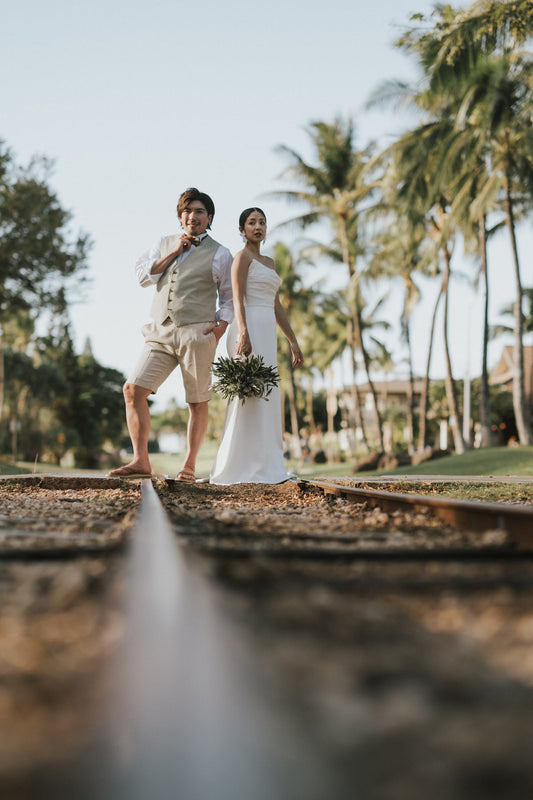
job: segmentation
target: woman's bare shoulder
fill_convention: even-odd
[[[235,254],[233,261],[234,268],[246,269],[252,263],[253,257],[245,248]]]

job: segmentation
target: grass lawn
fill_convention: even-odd
[[[427,462],[414,467],[411,466],[379,473],[383,475],[399,474],[404,475],[457,475],[510,476],[533,476],[533,446],[520,446],[518,447],[497,447],[477,449],[468,451],[462,455],[453,455]]]
[[[289,462],[288,468],[306,478],[319,477],[329,478],[340,477],[354,477],[362,479],[373,476],[406,475],[511,476],[533,476],[533,446],[520,446],[511,448],[505,447],[484,448],[469,451],[462,455],[452,455],[426,462],[415,467],[409,466],[386,471],[369,471],[353,473],[350,462],[314,465],[306,465],[302,470],[296,471],[296,462]],[[8,463],[7,459],[0,461],[0,474],[41,473],[102,474],[102,471],[65,469],[53,465],[18,462],[16,466]],[[151,460],[154,473],[176,475],[182,464],[182,455],[152,454]],[[206,441],[201,449],[197,464],[197,477],[204,477],[208,475],[212,466],[216,451],[216,442]]]
[[[434,476],[438,475],[479,476],[533,476],[533,446],[521,446],[513,448],[497,447],[471,450],[462,455],[452,455],[430,461],[425,462],[417,466],[405,466],[390,470],[378,471],[368,471],[353,473],[348,462],[343,464],[321,465],[314,465],[311,472],[302,471],[302,477],[345,477],[349,476],[363,479],[370,476],[415,475]]]

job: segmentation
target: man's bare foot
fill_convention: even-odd
[[[141,465],[131,462],[131,463],[109,471],[106,476],[111,477],[134,478],[142,477],[143,478],[151,477],[151,469],[148,464],[148,469],[142,468],[146,465]]]

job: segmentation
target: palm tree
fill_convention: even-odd
[[[313,326],[314,334],[310,354],[312,358],[313,367],[321,376],[326,389],[327,397],[326,407],[327,417],[327,445],[326,449],[328,461],[332,461],[333,455],[332,443],[335,436],[334,419],[338,409],[337,398],[337,391],[335,387],[333,365],[341,359],[346,346],[345,336],[346,332],[345,320],[340,315],[333,295],[322,296],[315,310],[315,318]]]
[[[322,331],[327,345],[322,353],[317,356],[317,364],[323,369],[329,367],[334,359],[340,358],[347,350],[351,357],[357,351],[366,354],[365,373],[371,376],[374,368],[389,367],[391,362],[390,354],[384,344],[376,335],[376,330],[389,330],[390,324],[380,316],[385,297],[381,297],[372,305],[367,304],[354,277],[347,293],[341,292],[334,293],[322,301],[319,327]],[[364,449],[369,451],[369,438],[362,410],[362,405],[357,382],[358,361],[350,359],[352,372],[350,384],[351,405],[353,410],[352,426],[354,431],[360,430]],[[350,322],[355,315],[358,320],[358,328],[364,341],[364,346],[354,338],[355,334]],[[379,409],[377,395],[372,378],[368,383],[375,407]],[[376,427],[382,427],[381,411],[375,418]]]
[[[442,108],[438,115],[434,112],[435,118],[404,134],[380,155],[382,162],[388,165],[392,163],[393,186],[387,190],[392,193],[387,202],[392,205],[395,201],[398,211],[402,210],[406,217],[414,225],[423,224],[426,231],[424,256],[433,266],[441,269],[442,283],[437,302],[444,298],[443,327],[443,338],[446,366],[446,388],[455,452],[464,453],[465,446],[460,421],[458,403],[452,369],[448,331],[448,297],[451,273],[451,262],[455,237],[455,232],[450,214],[451,205],[446,186],[441,177],[441,164],[452,128],[452,124],[446,109]],[[412,100],[423,107],[427,100],[411,92]],[[431,335],[429,348],[428,367],[433,340]],[[421,408],[421,418],[425,413],[425,408]],[[427,392],[422,399],[427,402]]]
[[[292,327],[296,334],[305,357],[313,351],[310,345],[313,334],[312,330],[314,314],[313,312],[317,294],[316,290],[305,286],[298,272],[298,263],[288,247],[283,242],[276,242],[273,254],[277,271],[282,281],[279,292],[281,301],[290,318]],[[298,414],[297,393],[297,386],[289,347],[285,337],[280,336],[277,341],[281,357],[279,361],[282,365],[281,373],[287,372],[287,384],[292,432],[296,442],[299,436],[300,422]]]
[[[516,230],[516,221],[520,206],[524,198],[524,190],[531,192],[533,188],[533,131],[531,93],[533,86],[533,62],[529,59],[512,55],[496,56],[481,65],[475,76],[475,82],[463,102],[463,114],[469,125],[483,132],[479,139],[483,155],[489,163],[490,174],[485,189],[486,194],[497,194],[502,197],[506,224],[511,244],[516,296],[514,306],[514,356],[513,405],[520,443],[527,444],[533,442],[533,434],[525,403],[522,302],[523,293]],[[530,193],[528,203],[530,207],[532,197]]]
[[[351,405],[353,410],[353,416],[350,425],[355,431],[360,431],[363,449],[368,453],[370,449],[357,384],[357,363],[354,357],[353,340],[353,328],[344,293],[338,291],[322,297],[316,315],[316,333],[314,341],[314,363],[317,369],[327,378],[329,396],[333,397],[332,365],[336,361],[340,361],[348,348],[350,352],[351,375],[350,384]],[[328,405],[328,432],[333,435],[333,421],[335,413],[332,401]]]
[[[349,280],[360,277],[359,259],[363,253],[362,236],[362,222],[373,186],[368,177],[367,167],[372,153],[372,146],[358,152],[353,146],[354,128],[351,120],[344,121],[339,117],[330,124],[318,121],[311,123],[307,131],[312,140],[318,165],[314,166],[308,163],[295,151],[282,145],[277,149],[291,162],[281,177],[294,179],[303,185],[304,189],[286,190],[271,193],[269,195],[306,206],[306,211],[287,221],[283,225],[297,225],[304,229],[315,223],[328,221],[335,237],[331,246],[315,247],[315,254],[327,255],[334,263],[341,263],[347,272]],[[365,346],[358,317],[354,310],[350,323],[353,332],[350,339],[361,347],[365,369],[369,363],[369,357],[364,351]],[[378,407],[373,393],[378,430],[379,449],[383,451],[383,440]],[[367,372],[368,383],[373,387],[371,375]]]
[[[457,9],[449,4],[436,6],[429,17],[417,13],[413,18],[418,24],[407,30],[397,41],[396,46],[416,55],[429,82],[429,89],[439,92],[459,79],[468,79],[473,67],[479,60],[496,52],[511,53],[533,36],[533,7],[530,0],[478,0],[466,8]]]
[[[533,183],[533,161],[531,95],[533,67],[531,59],[516,50],[517,45],[533,32],[531,4],[521,2],[503,3],[496,0],[485,0],[459,12],[450,6],[438,6],[430,20],[420,19],[431,24],[431,28],[413,27],[397,42],[397,46],[415,54],[423,71],[423,87],[415,93],[403,85],[394,84],[383,87],[375,97],[399,96],[427,112],[434,123],[445,122],[449,129],[442,133],[441,147],[436,149],[432,176],[437,195],[448,196],[444,209],[451,230],[465,214],[464,200],[469,199],[468,215],[478,227],[482,270],[486,277],[486,216],[502,198],[512,248],[517,298],[515,305],[515,378],[513,385],[515,414],[521,442],[531,442],[531,428],[525,412],[522,333],[520,309],[522,292],[516,235],[517,200],[527,191],[530,206]],[[485,333],[481,406],[485,431],[489,427],[488,388],[486,357],[488,337]],[[446,286],[448,281],[449,256],[446,245],[443,250]],[[457,163],[462,160],[462,168],[457,172]],[[487,308],[488,283],[485,279]]]
[[[515,307],[513,405],[520,443],[531,443],[533,435],[525,404],[522,316],[522,285],[516,233],[518,210],[526,195],[526,204],[530,209],[533,191],[533,130],[531,92],[533,85],[533,62],[530,56],[517,48],[533,34],[533,15],[531,3],[484,1],[463,12],[452,12],[449,7],[439,9],[440,19],[432,32],[421,35],[410,31],[402,45],[417,54],[426,68],[429,78],[429,88],[454,99],[457,109],[455,128],[464,132],[463,145],[486,171],[485,180],[480,182],[478,196],[474,202],[479,222],[496,198],[502,200],[511,246],[516,292]]]
[[[414,379],[411,326],[412,315],[421,298],[421,292],[415,279],[416,273],[428,275],[428,265],[423,257],[422,250],[425,233],[423,218],[417,220],[407,213],[407,209],[400,211],[398,196],[393,193],[388,197],[391,170],[386,171],[383,184],[383,201],[376,206],[375,213],[379,227],[371,244],[375,251],[369,265],[370,273],[378,277],[402,280],[403,298],[400,314],[400,336],[406,347],[408,372],[407,425],[410,451],[414,451],[415,435]],[[424,407],[424,425],[426,408]]]
[[[495,197],[488,198],[482,191],[488,177],[486,160],[471,146],[471,136],[459,136],[455,144],[449,147],[449,166],[452,200],[452,214],[463,234],[466,252],[472,252],[479,260],[479,271],[474,282],[475,287],[481,282],[484,300],[483,319],[482,357],[480,385],[480,408],[481,446],[491,446],[492,440],[491,412],[488,373],[489,315],[488,239],[498,228],[501,223],[497,223],[489,230],[487,226],[487,213],[494,207]],[[479,201],[481,197],[485,198],[482,205]]]
[[[533,333],[533,287],[524,288],[522,309],[524,333],[528,334]],[[512,333],[514,329],[513,326],[503,323],[491,326],[490,333],[491,339],[507,333]],[[514,318],[514,304],[511,306],[506,306],[500,309],[500,315]]]

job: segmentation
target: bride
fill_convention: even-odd
[[[275,270],[275,264],[272,259],[261,254],[260,247],[266,236],[266,217],[261,209],[254,207],[243,211],[239,219],[239,229],[246,246],[235,255],[231,270],[235,317],[227,333],[227,349],[231,357],[253,354],[263,356],[265,366],[276,366],[277,356],[276,322],[289,341],[293,367],[302,367],[303,357],[287,315],[279,300],[278,291],[281,281]],[[231,399],[227,408],[223,435],[210,478],[211,483],[222,485],[237,483],[281,483],[293,477],[287,472],[283,456],[280,392],[276,386],[267,398],[247,398],[244,403],[238,398]]]

